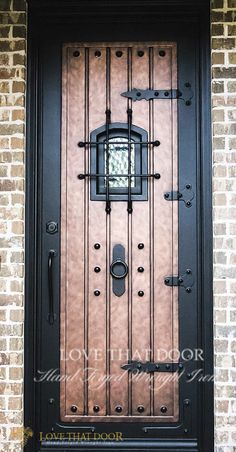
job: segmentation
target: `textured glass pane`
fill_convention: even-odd
[[[128,174],[128,139],[121,137],[114,137],[109,140],[110,143],[108,147],[109,159],[109,174]],[[118,176],[109,178],[109,188],[128,188],[128,177],[120,177]],[[131,169],[130,171],[133,175],[135,172],[135,146],[132,142],[131,147]],[[106,173],[106,144],[105,147],[105,156],[104,154],[105,167],[104,169]],[[134,178],[131,178],[131,187],[135,186]],[[105,185],[106,187],[106,180]]]

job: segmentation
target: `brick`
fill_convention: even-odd
[[[22,408],[22,398],[20,397],[9,397],[8,402],[8,408],[9,410],[20,411]]]
[[[13,64],[14,66],[19,65],[25,65],[25,55],[19,54],[14,54],[13,57]]]
[[[213,0],[212,3],[212,9],[222,9],[224,5],[224,0]]]
[[[215,82],[213,82],[212,85],[212,89],[213,93],[223,93],[224,91],[224,82],[220,81],[221,82],[217,81]]]
[[[9,38],[10,32],[10,26],[4,26],[0,27],[0,38]]]
[[[25,11],[26,9],[26,5],[25,0],[13,0],[13,10],[16,11]]]
[[[26,15],[25,13],[11,12],[6,12],[8,13],[4,13],[0,14],[0,24],[22,24],[26,23]]]
[[[233,78],[231,79],[236,78],[236,67],[227,67],[229,68],[223,67],[213,67],[212,71],[213,77],[214,78]],[[232,105],[235,105],[235,101],[234,104]]]
[[[233,49],[235,46],[235,39],[231,38],[224,39],[222,38],[213,38],[212,41],[212,48],[215,49],[219,50],[222,49]]]
[[[236,36],[236,25],[228,25],[228,35],[231,36]]]
[[[25,50],[25,44],[26,46],[25,40],[7,40],[5,41],[1,41],[1,51],[3,52],[18,51]]]
[[[218,64],[224,64],[225,58],[224,53],[218,52],[213,52],[212,57],[212,63],[213,65]]]
[[[9,11],[11,8],[11,0],[1,0],[0,5],[0,11]]]
[[[8,66],[9,64],[9,55],[7,54],[1,54],[0,52],[0,66]]]
[[[13,38],[25,38],[26,36],[26,26],[16,25],[13,28]]]
[[[229,63],[232,64],[236,64],[236,53],[234,52],[231,53],[230,51],[229,56]]]
[[[14,149],[23,149],[24,147],[24,140],[23,138],[13,137],[11,139],[11,147]]]
[[[227,83],[227,91],[233,93],[231,92],[236,93],[236,80],[235,82],[231,81]]]
[[[212,32],[212,36],[217,36],[224,35],[224,28],[223,24],[213,24],[211,28]]]
[[[12,92],[15,93],[24,93],[25,89],[25,82],[21,81],[13,81],[12,88]]]
[[[212,118],[213,122],[219,122],[224,121],[225,116],[224,111],[223,109],[213,109],[212,114]]]
[[[12,121],[24,121],[25,117],[25,113],[24,109],[20,109],[16,110],[13,110],[12,113]]]

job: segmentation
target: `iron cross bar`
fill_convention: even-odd
[[[130,372],[135,373],[139,373],[143,372],[147,373],[156,372],[174,372],[181,371],[184,367],[182,363],[177,362],[177,363],[172,362],[168,363],[158,362],[160,363],[150,362],[130,361],[127,363],[122,365],[121,368]]]
[[[135,141],[128,142],[126,140],[124,144],[131,144],[148,145],[152,145],[156,147],[157,147],[160,145],[160,141],[158,140],[154,140],[156,141],[139,141],[135,142]],[[95,142],[89,141],[81,141],[78,143],[78,147],[82,148],[86,146],[87,145],[107,145],[107,142],[106,140],[102,142],[96,141]],[[108,141],[110,142],[108,144],[116,144],[117,146],[117,142]],[[123,144],[122,142],[119,144]]]
[[[87,177],[92,178],[92,177],[96,178],[98,177],[111,178],[122,177],[126,178],[139,177],[143,178],[152,177],[156,179],[160,179],[160,177],[161,177],[159,173],[141,174],[114,174],[96,173],[86,173],[82,174],[78,174],[78,179],[82,180],[86,178]]]

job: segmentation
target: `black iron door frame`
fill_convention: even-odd
[[[28,65],[27,167],[26,242],[26,306],[25,329],[25,426],[32,428],[34,435],[26,445],[25,450],[34,451],[71,451],[68,441],[58,441],[52,434],[51,441],[44,441],[43,433],[65,430],[59,418],[58,402],[59,398],[59,385],[52,382],[44,386],[35,381],[39,369],[59,369],[59,321],[52,326],[46,321],[48,306],[48,282],[44,272],[49,262],[45,250],[55,249],[55,317],[59,319],[59,270],[60,230],[51,235],[47,229],[48,220],[52,220],[60,225],[60,158],[61,90],[61,48],[63,42],[118,40],[122,28],[122,40],[128,41],[134,39],[146,41],[176,41],[178,47],[179,81],[191,82],[194,95],[192,113],[196,127],[192,126],[188,120],[189,111],[183,101],[178,101],[179,123],[179,189],[191,184],[194,192],[193,214],[186,215],[186,203],[179,202],[179,259],[182,270],[191,268],[195,276],[195,284],[190,294],[183,290],[180,299],[180,348],[198,348],[203,350],[204,361],[198,364],[203,370],[203,375],[211,376],[213,371],[212,261],[211,181],[210,71],[209,20],[209,1],[178,0],[114,1],[49,1],[29,0]],[[96,451],[115,450],[213,452],[213,380],[209,378],[204,382],[197,382],[197,391],[181,384],[181,422],[174,428],[164,424],[156,426],[147,422],[143,427],[142,440],[135,438],[135,427],[129,426],[129,439],[123,441],[96,445]],[[189,142],[195,146],[196,158],[194,162],[188,159]],[[74,443],[76,450],[94,450],[90,444]],[[187,365],[188,373],[196,369],[195,363],[190,361]],[[189,62],[193,60],[195,68],[194,80]],[[44,182],[51,179],[50,190],[46,190]],[[190,318],[196,321],[196,330],[192,330]],[[47,346],[47,356],[42,356],[41,350]],[[84,432],[86,427],[77,426],[77,431]],[[94,427],[88,426],[88,431],[92,432]],[[96,430],[102,432],[104,425]]]

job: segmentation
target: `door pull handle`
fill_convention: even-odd
[[[54,258],[56,254],[55,250],[50,250],[48,256],[48,285],[49,305],[49,309],[48,320],[50,325],[54,325],[53,324],[56,319],[56,315],[54,313],[54,300],[53,281],[53,264]]]

